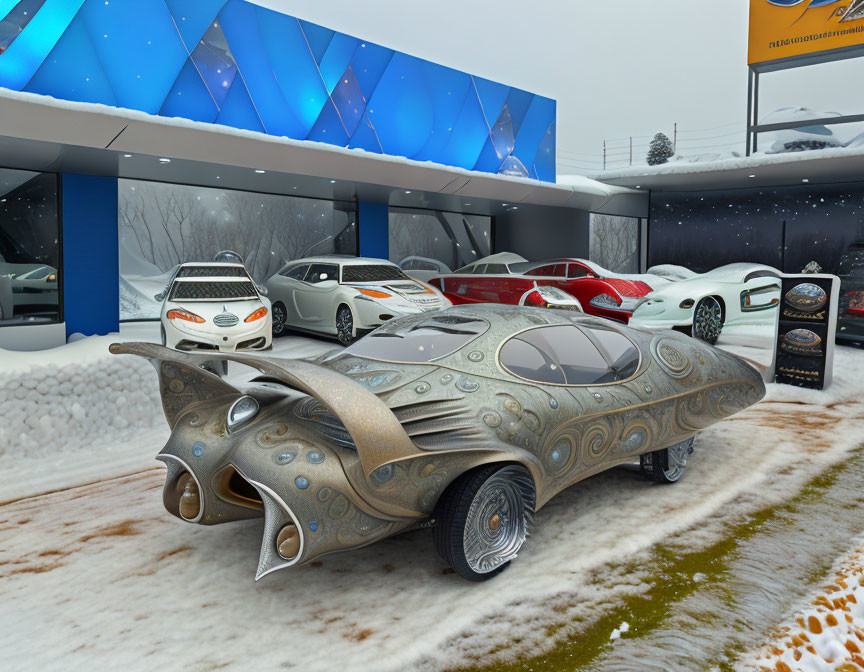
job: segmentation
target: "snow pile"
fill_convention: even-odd
[[[757,653],[742,661],[741,670],[753,669],[783,672],[822,672],[828,670],[839,670],[854,672],[864,669],[864,585],[864,537],[857,539],[856,549],[846,555],[835,564],[829,580],[813,597],[810,605],[800,610],[790,619],[777,628],[774,639]]]
[[[84,339],[53,350],[31,353],[14,353],[0,350],[0,368],[5,373],[0,379],[0,456],[11,457],[21,456],[34,457],[53,455],[124,431],[152,427],[163,421],[156,374],[148,362],[139,358],[120,358],[108,354],[108,344],[119,339],[115,335]]]
[[[691,270],[682,266],[671,264],[662,264],[651,267],[646,271],[650,275],[655,275],[670,281],[676,281],[687,280],[697,276],[698,274]]]
[[[771,154],[823,149],[843,145],[832,131],[827,126],[819,124],[815,125],[806,123],[815,119],[820,119],[843,116],[836,112],[817,112],[805,107],[783,107],[766,116],[760,121],[762,125],[791,122],[801,122],[802,126],[797,128],[765,133],[763,138],[772,143],[766,153]]]

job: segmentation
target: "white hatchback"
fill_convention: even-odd
[[[210,262],[206,263],[189,263],[179,266],[168,288],[154,298],[162,301],[161,320],[163,345],[182,351],[216,351],[220,352],[257,351],[268,349],[272,342],[272,320],[270,302],[252,280],[243,264]]]

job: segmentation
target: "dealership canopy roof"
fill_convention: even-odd
[[[651,167],[645,166],[605,173],[597,178],[608,184],[653,191],[705,191],[742,188],[775,187],[808,184],[828,184],[860,181],[864,180],[864,145],[777,154],[765,154],[703,162],[678,161]]]
[[[647,215],[647,194],[582,178],[572,185],[551,184],[532,179],[497,175],[333,146],[311,141],[301,141],[188,120],[162,117],[90,103],[70,103],[39,95],[0,90],[0,164],[8,168],[104,175],[341,200],[370,200],[408,207],[423,207],[493,215],[521,205],[572,208],[601,213],[640,216]]]

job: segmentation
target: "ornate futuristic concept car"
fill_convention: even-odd
[[[407,276],[397,265],[382,259],[330,255],[292,261],[266,282],[273,304],[273,331],[277,336],[290,328],[333,335],[344,345],[348,345],[360,335],[395,317],[448,308],[451,304],[437,290]]]
[[[257,379],[238,388],[199,367],[207,357],[141,343],[113,344],[110,351],[149,357],[158,370],[165,414],[173,432],[158,457],[169,467],[162,497],[169,512],[191,523],[212,524],[264,515],[265,528],[257,577],[337,551],[360,547],[412,528],[431,527],[439,554],[463,577],[481,581],[501,571],[521,550],[531,514],[568,486],[616,465],[639,459],[644,471],[659,482],[674,482],[683,474],[696,432],[757,402],[765,393],[761,376],[743,360],[673,331],[653,334],[571,312],[497,305],[465,306],[392,320],[346,349],[312,360],[284,360],[232,354],[216,356],[257,369]]]
[[[690,278],[677,281],[645,297],[638,305],[630,321],[631,326],[653,329],[679,329],[711,344],[716,343],[725,325],[774,322],[780,301],[780,271],[769,266],[752,263],[732,263]]]
[[[529,262],[520,256],[510,253],[499,253],[475,262],[451,274],[434,279],[429,283],[440,289],[453,304],[494,303],[535,306],[574,310],[627,323],[640,298],[654,289],[640,277],[617,275],[587,260],[574,258]],[[663,284],[667,283],[659,277],[655,279]]]

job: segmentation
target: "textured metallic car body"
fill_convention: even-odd
[[[217,357],[249,365],[262,373],[259,383],[241,391],[198,367],[208,357],[175,352],[150,344],[114,344],[111,352],[149,356],[159,371],[164,410],[173,432],[159,457],[170,466],[163,496],[168,510],[179,516],[179,478],[187,471],[193,474],[201,492],[201,510],[195,522],[210,524],[267,513],[258,576],[335,551],[358,547],[417,526],[430,517],[443,490],[460,474],[486,463],[521,463],[531,472],[536,490],[536,509],[567,486],[644,453],[680,443],[700,430],[760,400],[765,388],[759,373],[741,359],[674,332],[651,333],[570,312],[499,305],[459,306],[438,314],[456,314],[488,321],[490,328],[454,352],[428,363],[395,363],[342,354],[312,361],[265,359],[254,356],[225,354]],[[622,382],[585,386],[542,385],[519,378],[498,365],[498,351],[514,335],[536,327],[575,324],[624,333],[638,348],[642,357],[634,375]],[[244,392],[258,399],[261,410],[249,423],[228,432],[226,410]],[[289,562],[278,556],[274,539],[282,527],[293,522],[301,532],[301,551]],[[259,496],[244,496],[228,482],[252,484]],[[410,316],[399,322],[420,322],[428,316]]]

